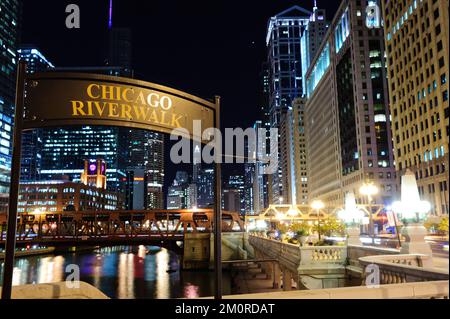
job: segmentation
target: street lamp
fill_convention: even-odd
[[[321,240],[321,236],[320,219],[320,210],[322,210],[325,206],[325,205],[322,201],[318,200],[317,200],[313,202],[311,206],[314,210],[316,210],[318,226],[318,231],[319,241]]]
[[[404,225],[401,232],[405,238],[405,242],[402,246],[401,251],[402,254],[422,254],[431,256],[432,252],[429,244],[425,240],[425,236],[427,235],[427,231],[422,222],[426,219],[427,215],[431,209],[430,203],[421,200],[418,189],[415,175],[409,168],[401,179],[401,201],[395,202],[392,206],[393,211],[399,215]]]
[[[292,221],[292,225],[294,222],[294,218],[298,216],[299,214],[299,213],[298,209],[295,209],[293,205],[286,214],[292,218],[291,223]]]
[[[368,207],[370,223],[370,233],[372,240],[372,245],[375,242],[374,237],[375,236],[374,231],[373,213],[372,208],[372,196],[376,195],[379,191],[377,187],[372,183],[364,183],[360,189],[360,193],[363,195],[367,196],[368,200]]]
[[[345,195],[345,207],[338,214],[339,218],[344,221],[344,224],[348,227],[346,228],[348,237],[347,240],[347,244],[357,245],[361,245],[360,234],[360,225],[364,217],[364,213],[357,207],[356,203],[355,194],[352,192],[350,192]]]

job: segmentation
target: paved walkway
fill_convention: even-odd
[[[441,269],[449,270],[449,258],[433,257],[433,263],[434,267]]]
[[[273,289],[273,280],[263,273],[261,269],[255,264],[250,264],[249,267],[233,267],[234,269],[232,275],[232,294],[248,294],[261,293],[283,291],[282,289]]]

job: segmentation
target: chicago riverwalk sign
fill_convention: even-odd
[[[175,129],[182,128],[187,130],[190,134],[189,138],[194,138],[201,140],[201,136],[194,136],[193,124],[194,120],[201,120],[203,127],[210,128],[215,127],[215,103],[210,102],[180,91],[151,83],[130,79],[107,76],[70,73],[42,73],[26,77],[26,91],[25,115],[23,129],[47,127],[51,126],[86,125],[123,126],[134,128],[151,130],[169,134]]]
[[[16,240],[17,214],[21,161],[21,152],[22,132],[26,130],[49,127],[59,127],[79,125],[116,126],[155,131],[169,134],[174,131],[177,135],[205,143],[210,141],[202,140],[202,133],[194,130],[194,121],[200,121],[204,128],[219,128],[220,118],[220,98],[216,97],[214,103],[177,90],[151,83],[126,78],[78,73],[65,73],[51,72],[28,75],[26,61],[19,62],[16,92],[16,100],[10,192],[8,210],[8,217],[3,276],[2,299],[11,299],[13,270]],[[222,296],[221,231],[221,173],[220,160],[215,165],[215,196],[214,234],[215,284],[215,297],[220,300]]]

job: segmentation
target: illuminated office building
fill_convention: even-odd
[[[119,193],[109,191],[89,185],[86,185],[65,180],[53,180],[48,181],[23,182],[20,186],[18,201],[18,212],[36,215],[40,213],[45,214],[56,212],[107,211],[122,210],[122,199]]]
[[[208,168],[201,168],[199,172],[197,183],[198,200],[197,204],[199,208],[210,208],[214,205],[215,201],[215,174],[214,169]]]
[[[311,61],[315,56],[326,34],[328,27],[328,23],[326,20],[326,10],[317,8],[317,2],[315,1],[313,12],[309,20],[301,37],[301,52],[302,74],[302,79],[306,78],[306,73],[310,65]],[[307,93],[306,92],[306,81],[302,81],[303,89],[303,94]]]
[[[67,176],[73,181],[80,182],[80,177],[83,170],[79,165],[87,159],[95,159],[100,158],[104,159],[107,165],[106,173],[108,180],[107,188],[116,191],[120,190],[122,185],[122,179],[126,178],[126,174],[119,166],[120,157],[124,155],[124,151],[120,148],[117,128],[109,127],[97,127],[85,126],[83,127],[71,127],[43,130],[43,142],[41,172],[40,176],[42,180],[60,179],[61,176]]]
[[[197,199],[197,186],[189,182],[189,176],[187,172],[181,171],[176,172],[176,177],[172,185],[168,188],[167,203],[167,209],[192,209],[196,208],[198,204]]]
[[[16,72],[18,59],[17,53],[19,34],[21,3],[17,0],[11,0],[7,1],[0,1],[0,212],[5,212],[9,197],[10,175],[11,171],[12,151],[13,120],[15,97]]]
[[[270,116],[271,128],[277,128],[283,131],[286,127],[281,120],[286,120],[287,114],[292,105],[293,99],[303,96],[302,61],[302,43],[301,38],[308,24],[313,13],[298,6],[294,6],[269,19],[267,37],[269,81],[269,99],[268,108]],[[282,165],[288,163],[289,153],[284,153],[286,146],[282,144],[286,142],[280,132],[279,145],[279,164],[278,172],[271,176],[271,203],[279,204],[289,192],[289,184],[286,184],[286,171]]]
[[[26,131],[22,133],[22,145],[21,168],[21,181],[36,181],[40,179],[41,162],[42,158],[43,134],[43,129],[36,129],[32,130]],[[27,62],[27,73],[31,74],[51,70],[55,67],[44,55],[39,49],[34,46],[21,46],[18,51],[19,59]]]
[[[385,38],[388,66],[389,89],[393,127],[394,152],[398,177],[404,174],[407,169],[411,169],[416,174],[419,190],[423,200],[429,201],[432,205],[432,213],[439,216],[449,214],[449,103],[448,99],[449,55],[449,0],[420,0],[390,1],[382,0],[385,29]]]
[[[308,197],[310,201],[320,199],[328,206],[342,206],[344,202],[344,194],[351,191],[356,194],[358,203],[367,203],[367,199],[358,192],[365,181],[373,181],[381,190],[374,200],[380,204],[391,204],[397,193],[397,183],[394,164],[390,117],[383,30],[379,19],[368,26],[367,1],[347,0],[342,2],[315,57],[311,60],[311,65],[306,74],[308,100],[305,106],[305,128],[307,151]]]

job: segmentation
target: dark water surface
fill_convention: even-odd
[[[180,259],[176,254],[163,248],[148,246],[117,246],[98,249],[94,251],[62,254],[57,254],[50,256],[35,256],[17,259],[15,264],[13,284],[18,285],[63,282],[68,274],[65,269],[69,265],[78,265],[80,269],[80,280],[88,283],[96,287],[111,298],[126,299],[150,299],[193,298],[214,296],[214,272],[202,271],[180,271]],[[230,294],[230,280],[228,274],[224,273],[223,278],[224,294]],[[0,283],[2,279],[3,261],[0,270]]]

